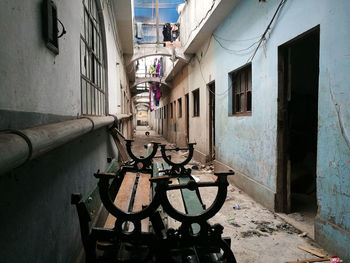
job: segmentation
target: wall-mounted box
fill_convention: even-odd
[[[44,0],[42,4],[42,16],[43,36],[46,43],[46,45],[50,50],[56,54],[60,53],[59,52],[58,35],[58,25],[57,8],[55,4],[52,0]]]

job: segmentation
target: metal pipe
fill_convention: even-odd
[[[13,169],[23,164],[27,161],[31,160],[68,142],[92,131],[105,126],[109,126],[114,123],[114,118],[111,116],[106,116],[104,117],[83,117],[79,119],[61,122],[37,127],[23,130],[18,133],[13,133],[10,131],[7,133],[0,133],[0,175]]]
[[[159,0],[155,0],[156,12],[156,34],[157,38],[156,41],[158,45],[159,43]]]

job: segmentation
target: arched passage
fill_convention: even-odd
[[[132,89],[141,84],[149,82],[157,82],[163,85],[170,87],[170,84],[164,81],[164,79],[153,77],[147,77],[145,78],[136,78],[135,82],[131,85],[130,89]]]
[[[187,63],[190,61],[190,56],[184,54],[182,48],[156,47],[142,47],[134,49],[134,54],[129,60],[127,64],[129,65],[135,61],[136,61],[143,58],[151,56],[165,56],[172,57],[175,59],[180,59]]]

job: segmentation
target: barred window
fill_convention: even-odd
[[[80,57],[81,79],[81,108],[82,114],[97,115],[105,115],[105,73],[103,57],[102,37],[101,30],[101,25],[95,0],[83,0],[83,24],[80,37]]]

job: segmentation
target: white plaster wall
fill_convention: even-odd
[[[187,1],[185,6],[179,18],[180,26],[180,39],[182,43],[182,46],[188,46],[189,42],[193,40],[193,38],[197,33],[199,28],[199,24],[204,21],[201,21],[206,15],[214,3],[213,9],[215,9],[217,5],[222,1],[220,0],[215,1],[211,0],[190,0],[192,1]]]
[[[208,84],[215,80],[214,41],[212,37],[205,42],[203,44],[194,57],[188,67],[188,82],[190,106],[189,118],[190,116],[189,124],[190,142],[197,142],[195,149],[206,155],[209,155],[209,97]],[[192,91],[200,88],[200,117],[193,117],[193,100]],[[201,126],[201,130],[197,128]]]
[[[41,9],[42,0],[33,0],[27,1],[17,0],[1,1],[0,14],[0,30],[1,34],[0,41],[0,109],[15,111],[35,112],[74,116],[80,113],[80,59],[79,55],[80,37],[80,15],[82,8],[81,1],[56,1],[58,16],[66,28],[67,34],[59,39],[59,55],[55,56],[45,45],[42,36]]]
[[[108,109],[110,114],[125,113],[129,113],[123,111],[122,107],[126,102],[121,101],[125,99],[122,95],[121,86],[122,85],[123,90],[127,91],[129,86],[128,80],[126,75],[124,61],[122,51],[118,40],[120,37],[115,22],[116,17],[112,10],[113,10],[110,5],[108,1],[102,1],[102,7],[105,25],[106,39],[107,52],[108,84]]]
[[[55,1],[58,11],[58,16],[68,32],[59,41],[59,54],[55,55],[46,47],[42,35],[41,10],[41,0],[33,0],[27,1],[13,0],[11,1],[1,1],[0,16],[0,30],[1,34],[0,43],[0,92],[0,109],[14,111],[32,112],[68,116],[80,115],[81,111],[80,64],[80,37],[83,7],[81,1]],[[106,1],[102,0],[103,16],[105,21],[106,33],[108,79],[109,113],[120,113],[121,98],[120,94],[120,82],[127,91],[128,82],[124,67],[124,61],[120,50],[116,43],[115,26],[114,18],[110,18],[109,5]]]

